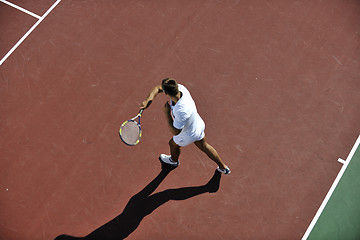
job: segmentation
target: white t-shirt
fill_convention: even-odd
[[[205,124],[204,122],[198,113],[195,103],[191,96],[190,92],[182,85],[178,83],[178,89],[182,94],[181,98],[177,101],[175,105],[171,104],[172,114],[174,120],[172,125],[177,129],[181,129],[182,133],[186,133],[191,136],[198,136],[202,135],[205,128]]]

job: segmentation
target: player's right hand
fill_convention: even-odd
[[[141,109],[146,109],[147,101],[143,101],[140,105]]]
[[[142,108],[140,109],[145,109],[149,107],[152,101],[150,100],[151,101],[146,100],[142,102],[140,106]]]

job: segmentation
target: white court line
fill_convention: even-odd
[[[30,15],[34,17],[39,19],[41,18],[40,16],[33,13],[29,11],[14,4],[5,0],[0,0],[0,2],[2,2],[12,7],[17,9]]]
[[[30,34],[45,18],[60,2],[62,0],[57,0],[47,11],[44,15],[39,18],[39,19],[28,31],[13,47],[1,60],[0,63],[0,67],[6,59],[14,52],[17,48]],[[0,0],[2,2],[4,2],[4,0]]]
[[[344,160],[340,161],[343,165],[340,171],[332,185],[330,189],[322,203],[316,214],[308,228],[303,237],[302,240],[306,240],[309,236],[311,232],[319,218],[321,214],[328,202],[336,187],[343,175],[352,158],[360,143],[360,134],[350,153],[345,161]]]
[[[346,164],[346,161],[340,158],[339,157],[338,162],[339,162],[343,164]]]

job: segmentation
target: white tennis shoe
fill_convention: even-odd
[[[160,157],[159,157],[161,161],[167,164],[171,165],[175,167],[179,166],[180,162],[179,161],[175,162],[171,159],[171,155],[161,154]]]
[[[225,169],[220,169],[220,167],[217,167],[217,171],[218,171],[225,174],[230,174],[231,172],[231,171],[227,165]]]

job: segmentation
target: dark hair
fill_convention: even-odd
[[[175,95],[179,92],[178,88],[178,85],[175,79],[167,78],[162,80],[162,88],[165,93],[171,96],[177,96]]]

